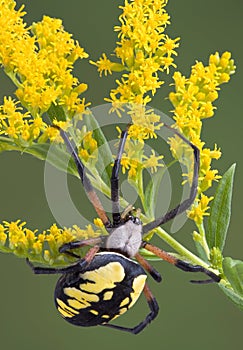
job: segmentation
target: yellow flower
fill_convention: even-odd
[[[143,167],[147,168],[151,168],[151,172],[153,173],[157,171],[157,167],[163,167],[163,164],[159,163],[159,160],[163,159],[165,157],[161,156],[155,156],[155,152],[152,148],[151,154],[152,153],[150,157],[143,156],[143,157],[145,160],[145,162],[143,162]]]
[[[122,157],[121,161],[122,171],[123,175],[128,168],[129,170],[130,161],[131,160],[125,157]]]
[[[208,197],[203,194],[202,194],[200,199],[198,199],[196,204],[192,206],[191,210],[188,213],[188,217],[195,221],[195,223],[199,225],[202,223],[203,219],[204,216],[208,216],[210,214],[206,211],[209,209],[208,203],[214,198],[212,197]]]
[[[5,231],[5,229],[3,225],[0,225],[0,245],[4,246],[6,242],[7,238],[7,234],[3,231]]]
[[[98,71],[100,74],[101,77],[102,75],[103,71],[106,77],[107,75],[107,73],[112,74],[111,67],[112,67],[112,63],[107,57],[105,53],[103,53],[101,58],[96,62],[90,61],[90,62],[98,67]]]
[[[94,139],[92,131],[86,131],[86,127],[85,127],[80,131],[79,136],[79,143],[78,141],[79,146],[78,150],[78,154],[84,163],[89,163],[84,165],[87,167],[91,166],[90,167],[94,166],[98,159],[98,145],[96,140]]]
[[[203,176],[199,178],[200,182],[200,189],[203,193],[205,191],[212,186],[212,182],[214,181],[218,181],[221,177],[222,176],[218,175],[218,170],[214,170],[208,169],[203,175]]]
[[[95,218],[94,221],[95,226],[100,227],[98,228],[103,228],[104,226],[104,225],[100,218]]]

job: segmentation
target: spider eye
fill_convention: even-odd
[[[132,216],[130,218],[134,224],[139,225],[143,224],[142,223],[140,219],[136,217]]]

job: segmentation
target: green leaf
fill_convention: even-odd
[[[91,112],[89,114],[85,115],[84,116],[84,121],[87,126],[87,130],[93,131],[93,136],[96,141],[97,141],[97,145],[99,149],[98,156],[98,160],[96,164],[96,168],[99,172],[100,176],[107,186],[110,186],[111,171],[112,172],[110,164],[114,162],[111,151],[109,145],[109,144],[100,127],[97,121]]]
[[[236,306],[242,310],[243,310],[243,297],[242,297],[237,293],[231,289],[227,287],[220,284],[218,284],[219,287],[224,293]]]
[[[154,254],[154,253],[151,252],[146,250],[147,249],[141,248],[139,251],[139,252],[146,260],[155,261],[162,261],[162,259]]]
[[[70,154],[60,147],[60,146],[52,144],[35,144],[23,150],[24,153],[27,153],[32,155],[42,160],[46,160],[56,168],[65,172],[69,172],[69,173],[78,177],[76,166],[72,158],[70,158]]]
[[[58,145],[52,144],[51,145],[46,143],[41,144],[35,143],[30,146],[26,147],[16,145],[13,141],[4,137],[0,137],[0,151],[8,151],[13,150],[32,155],[37,158],[41,160],[47,160],[51,164],[60,170],[67,172],[78,177],[78,173],[74,162],[72,158],[70,158],[70,154]]]
[[[159,191],[159,187],[166,169],[162,168],[161,168],[152,176],[146,188],[144,198],[145,198],[144,203],[144,209],[145,213],[148,217],[153,218],[154,216],[157,200],[158,193]]]
[[[237,260],[235,260],[229,257],[225,257],[223,261],[223,270],[235,293],[239,294],[242,298],[243,296],[243,261]]]
[[[66,116],[64,111],[62,107],[58,105],[54,105],[53,102],[47,112],[47,113],[53,123],[54,118],[55,119],[58,121],[66,121]]]
[[[206,235],[207,242],[210,248],[217,247],[222,251],[224,247],[225,242],[228,228],[230,220],[231,210],[231,203],[232,195],[233,183],[235,168],[235,164],[233,164],[226,172],[223,176],[218,185],[212,205],[210,214],[208,222],[208,227]]]
[[[231,285],[232,289],[231,288],[220,283],[218,285],[220,288],[226,295],[236,306],[242,310],[243,310],[243,261],[237,260],[235,260],[229,257],[225,257],[223,260],[223,265],[222,263],[224,273],[226,277]]]
[[[18,151],[22,151],[23,149],[23,147],[17,145],[10,139],[8,137],[0,136],[0,152],[7,151],[15,150]]]

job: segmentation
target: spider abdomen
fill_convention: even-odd
[[[103,252],[95,255],[93,260],[85,271],[65,274],[58,280],[55,291],[55,304],[62,317],[69,322],[78,326],[93,326],[107,323],[125,312],[136,302],[143,290],[147,276],[144,270],[140,265],[118,253]]]

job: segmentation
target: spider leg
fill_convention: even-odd
[[[120,210],[119,199],[119,173],[121,160],[125,145],[128,133],[129,128],[129,124],[126,129],[126,130],[122,131],[118,150],[117,156],[115,160],[114,165],[112,169],[111,184],[111,193],[112,209],[113,225],[115,226],[119,224],[121,220]]]
[[[129,332],[133,334],[137,334],[141,332],[145,327],[149,325],[149,323],[155,319],[158,314],[159,308],[159,307],[155,298],[152,294],[147,284],[145,284],[144,289],[143,291],[149,307],[150,308],[150,312],[142,322],[141,322],[136,326],[132,328],[129,328],[111,324],[102,324],[102,326],[106,326],[107,327],[112,328],[123,331]]]
[[[138,262],[151,276],[156,282],[161,282],[162,280],[162,278],[158,271],[155,270],[154,267],[149,264],[147,260],[142,257],[138,252],[135,256],[135,257]]]
[[[36,274],[64,274],[76,272],[80,272],[85,269],[92,260],[97,252],[99,251],[99,246],[93,246],[87,253],[84,258],[80,259],[77,263],[73,264],[73,265],[62,268],[58,268],[42,267],[35,266],[30,262],[28,258],[26,260],[27,264],[31,267],[32,271]]]
[[[174,265],[178,268],[184,271],[189,272],[201,272],[205,274],[211,278],[214,282],[220,282],[221,278],[217,275],[216,274],[200,265],[193,265],[187,262],[177,258],[168,253],[153,245],[144,241],[142,244],[142,247],[149,251],[153,253],[157,256],[170,263]],[[205,282],[208,283],[208,280]]]
[[[80,262],[67,267],[61,268],[56,268],[44,267],[34,266],[27,257],[26,261],[34,273],[35,274],[62,274],[69,273],[73,272],[77,270],[78,272],[80,269]]]
[[[189,198],[188,198],[165,214],[163,217],[156,219],[149,223],[143,226],[143,235],[157,227],[167,222],[188,209],[193,203],[197,194],[198,178],[199,169],[200,161],[200,156],[199,149],[194,145],[186,138],[181,134],[177,131],[168,125],[164,124],[163,125],[163,126],[170,130],[192,148],[194,157],[194,164],[192,184],[191,186]]]
[[[67,243],[63,244],[59,249],[59,252],[62,253],[70,253],[67,251],[74,249],[80,248],[85,246],[89,246],[100,245],[101,243],[103,238],[105,238],[105,236],[99,236],[101,237],[86,239],[88,240],[74,241]]]
[[[111,224],[109,219],[96,193],[89,179],[86,175],[85,171],[85,167],[81,160],[80,159],[75,149],[69,139],[65,131],[62,130],[62,129],[55,125],[52,126],[56,128],[60,131],[60,134],[64,141],[66,145],[68,150],[73,158],[74,161],[77,167],[78,172],[86,193],[95,210],[102,221],[105,227],[110,227]]]

